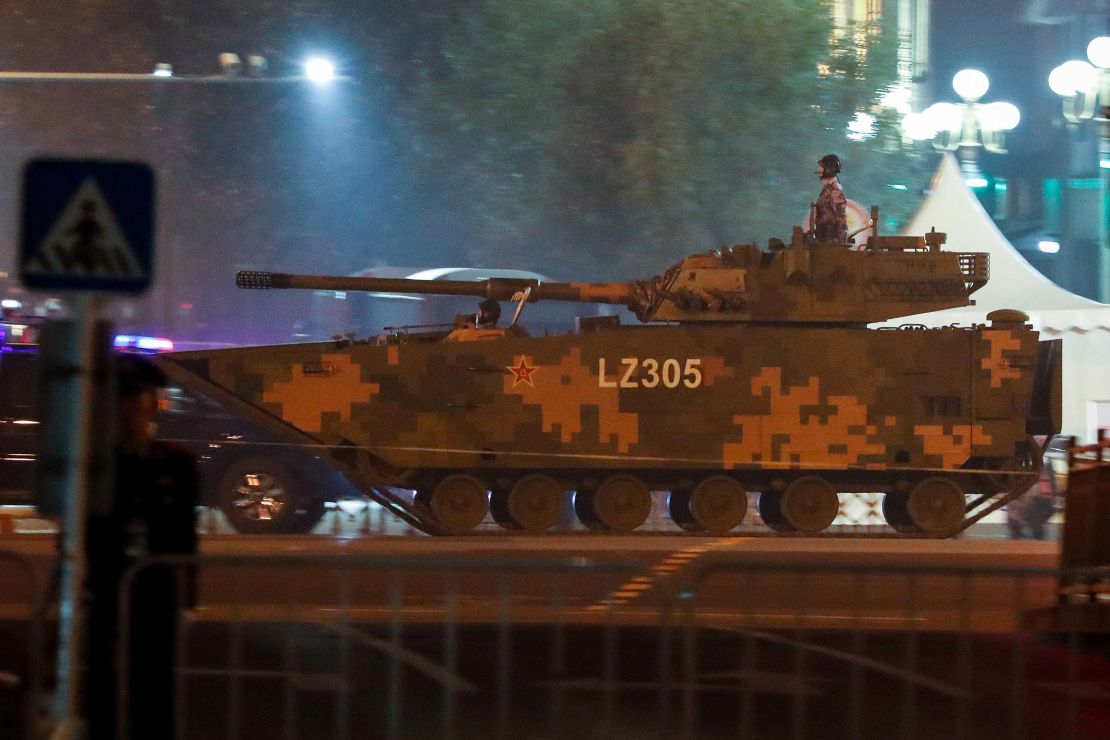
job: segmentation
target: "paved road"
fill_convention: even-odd
[[[406,620],[436,621],[448,615],[461,621],[547,621],[557,609],[561,619],[577,621],[615,620],[624,623],[654,623],[669,605],[723,626],[790,626],[829,627],[1010,630],[1017,626],[1023,611],[1052,604],[1054,583],[1048,575],[1010,573],[1006,569],[1054,569],[1059,553],[1054,542],[878,540],[736,537],[610,536],[569,534],[560,536],[384,537],[356,537],[211,535],[203,538],[199,619],[278,619],[292,611],[344,609],[354,620],[393,621],[402,609]],[[41,580],[46,580],[54,544],[52,536],[23,535],[0,538],[0,546],[32,561]],[[26,610],[28,593],[11,563],[0,562],[8,587],[0,591],[0,616],[17,617]]]

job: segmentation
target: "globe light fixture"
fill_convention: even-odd
[[[1099,298],[1104,302],[1110,301],[1110,200],[1107,196],[1110,192],[1110,36],[1100,36],[1089,42],[1086,50],[1089,61],[1068,60],[1051,71],[1048,80],[1049,87],[1063,99],[1062,115],[1068,123],[1074,125],[1091,120],[1095,121],[1098,140],[1097,171],[1102,195],[1099,200],[1101,210],[1098,229]]]
[[[910,114],[903,120],[903,130],[909,138],[922,141],[932,139],[935,149],[955,152],[968,185],[973,188],[985,187],[990,183],[980,169],[978,163],[979,152],[984,149],[993,153],[1005,153],[1004,132],[1014,129],[1020,122],[1020,113],[1016,106],[1007,102],[983,104],[979,102],[989,89],[989,80],[986,74],[977,69],[963,69],[953,77],[952,86],[963,102],[959,104],[940,102],[933,104],[919,114]]]
[[[952,86],[956,93],[967,102],[974,102],[981,98],[989,89],[989,79],[982,71],[974,69],[965,69],[956,73],[952,81]]]
[[[910,113],[903,118],[902,125],[903,130],[907,137],[915,141],[927,141],[935,137],[937,133],[936,129],[932,124],[929,118],[923,113]]]
[[[1098,75],[1097,69],[1087,62],[1079,60],[1070,60],[1054,68],[1050,74],[1048,80],[1049,85],[1053,92],[1063,97],[1070,97],[1079,95],[1095,87]]]
[[[983,106],[980,112],[980,122],[984,128],[994,131],[1005,131],[1014,129],[1020,123],[1020,113],[1016,106],[1007,102],[995,102]]]
[[[934,139],[941,131],[959,131],[963,123],[963,112],[960,106],[952,103],[940,102],[927,107],[922,113],[924,122],[931,132],[927,139]]]
[[[1110,35],[1094,38],[1087,46],[1088,61],[1078,60],[1068,60],[1051,71],[1048,80],[1050,88],[1064,99],[1063,115],[1068,122],[1073,123],[1094,119],[1103,121],[1107,120],[1107,109],[1110,105]]]
[[[1094,39],[1088,44],[1087,51],[1088,57],[1092,64],[1101,69],[1106,69],[1110,68],[1110,37],[1102,36]]]

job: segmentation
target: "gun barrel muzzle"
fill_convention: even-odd
[[[289,287],[290,280],[288,274],[263,271],[244,271],[236,273],[236,287],[250,289],[277,289]]]

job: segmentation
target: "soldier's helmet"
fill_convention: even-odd
[[[821,178],[837,176],[841,171],[841,164],[839,158],[834,154],[827,154],[818,161],[818,169],[816,172]]]
[[[500,318],[501,312],[500,304],[495,300],[491,298],[487,298],[479,303],[477,315],[475,317],[475,323],[477,327],[495,327]]]

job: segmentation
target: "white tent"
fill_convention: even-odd
[[[903,232],[908,235],[922,235],[933,227],[948,234],[946,250],[990,253],[990,281],[973,295],[974,306],[919,315],[899,322],[916,322],[933,325],[984,323],[986,313],[1002,307],[1023,310],[1045,339],[1063,338],[1063,432],[1091,442],[1099,426],[1110,426],[1110,306],[1072,293],[1052,283],[1028,263],[997,228],[964,180],[955,157],[948,153],[943,159],[932,181],[929,193]]]

